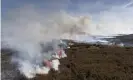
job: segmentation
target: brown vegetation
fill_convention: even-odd
[[[61,64],[60,66],[60,70],[59,72],[55,72],[51,70],[49,74],[50,75],[39,75],[34,79],[32,80],[133,80],[133,48],[127,47],[125,48],[113,46],[109,46],[93,45],[86,44],[80,43],[75,43],[71,48],[66,50],[68,57],[60,60]],[[19,78],[18,80],[20,80]]]

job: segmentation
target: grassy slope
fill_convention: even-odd
[[[34,79],[32,80],[133,80],[133,48],[124,48],[112,46],[106,46],[94,45],[75,43],[71,48],[66,50],[68,57],[60,60],[61,62],[60,69],[60,73],[58,72],[51,71],[49,75],[43,76],[39,76],[39,75]],[[20,78],[16,79],[19,80],[20,80]],[[2,57],[3,59],[3,56]]]

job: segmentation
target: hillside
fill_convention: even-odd
[[[70,46],[71,48],[65,50],[68,56],[69,57],[60,60],[61,63],[59,72],[50,71],[49,75],[39,75],[34,79],[32,80],[133,80],[133,48],[129,47],[123,48],[122,47],[110,46],[94,45],[79,43],[74,43],[74,45]],[[5,74],[3,75],[3,72],[6,72],[6,70],[10,70],[10,71],[15,69],[12,68],[12,70],[10,64],[9,63],[9,59],[10,59],[8,54],[3,54],[3,53],[7,53],[9,51],[2,51],[2,72],[2,76],[6,75],[8,74]],[[17,77],[15,77],[6,76],[7,79],[4,80],[7,80],[26,80],[25,78],[17,74],[16,73],[14,70],[14,72],[12,71],[12,75],[17,75]],[[2,80],[3,80],[5,79],[3,78]],[[10,79],[8,78],[10,77]]]

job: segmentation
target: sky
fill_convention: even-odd
[[[99,11],[107,9],[115,5],[121,5],[125,3],[127,3],[131,0],[2,0],[2,17],[7,15],[5,14],[7,13],[11,10],[17,9],[18,8],[23,7],[27,5],[33,5],[40,10],[45,10],[50,9],[48,10],[53,9],[51,10],[61,9],[66,10],[72,12],[99,12]]]

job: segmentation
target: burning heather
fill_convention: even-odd
[[[25,77],[29,78],[33,78],[37,75],[35,74],[42,74],[40,75],[47,74],[48,74],[51,69],[54,69],[55,71],[59,71],[59,66],[60,64],[59,59],[67,57],[66,53],[65,53],[64,49],[68,47],[67,46],[66,43],[61,41],[62,40],[53,40],[53,41],[43,44],[42,43],[40,44],[41,48],[40,53],[39,53],[30,60],[25,58],[26,57],[18,56],[13,56],[13,62],[16,62],[18,65],[18,67],[21,72]],[[22,53],[18,53],[19,55]],[[28,56],[27,54],[26,56]],[[32,58],[32,55],[31,56]]]

